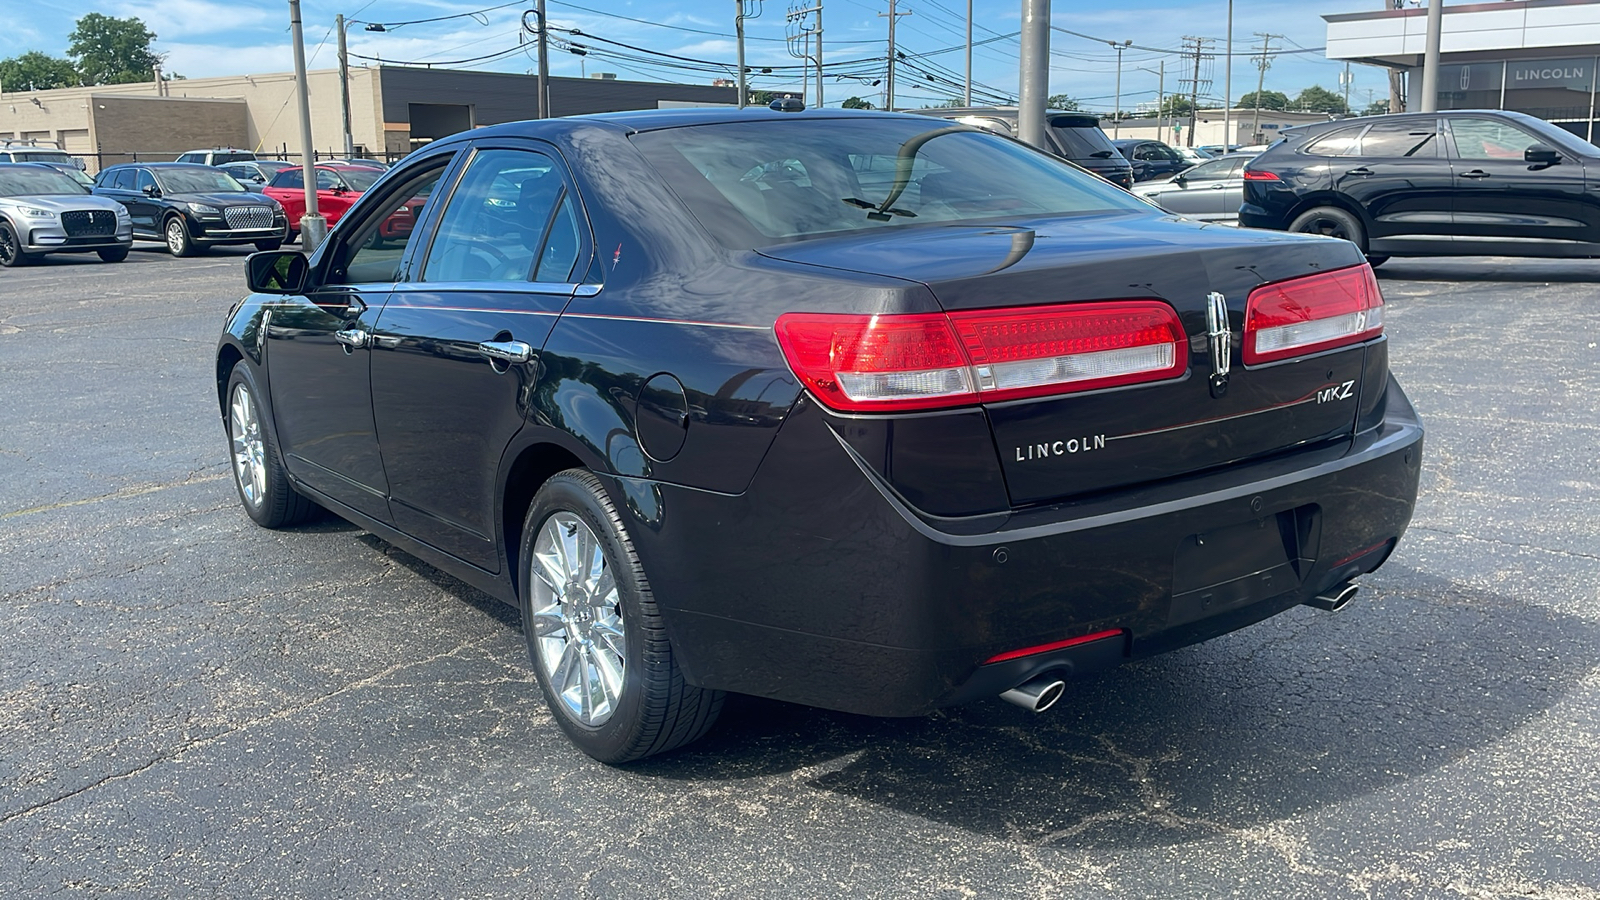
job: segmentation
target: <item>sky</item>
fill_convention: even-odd
[[[1168,94],[1194,71],[1178,52],[1186,35],[1215,39],[1202,66],[1202,96],[1223,97],[1228,0],[1054,0],[1052,14],[1052,31],[1050,92],[1078,98],[1085,109],[1110,110],[1114,104],[1118,55],[1106,42],[1133,41],[1121,54],[1122,109],[1155,104],[1163,60]],[[141,19],[157,36],[153,49],[167,56],[167,70],[192,77],[292,70],[288,4],[282,0],[104,0],[45,4],[5,0],[14,9],[0,35],[0,59],[33,50],[64,56],[75,20],[88,12]],[[620,79],[705,83],[735,73],[734,16],[740,0],[546,0],[553,41],[550,73],[571,76],[613,71]],[[371,64],[368,59],[509,72],[537,71],[533,45],[519,46],[522,17],[536,5],[530,0],[493,9],[501,0],[301,0],[309,66],[328,69],[336,64],[335,14],[357,21],[347,30],[352,65]],[[1234,0],[1232,98],[1254,91],[1258,72],[1250,57],[1259,31],[1277,34],[1272,47],[1292,51],[1273,56],[1265,87],[1292,96],[1313,83],[1338,92],[1343,64],[1324,58],[1325,14],[1382,9],[1384,0],[1323,0],[1293,4],[1278,0]],[[898,0],[897,48],[911,60],[897,71],[897,106],[931,105],[958,95],[965,78],[966,0]],[[888,0],[822,0],[826,105],[857,95],[881,107],[885,64]],[[1021,0],[973,0],[975,103],[994,96],[1016,97]],[[745,0],[746,18],[747,66],[775,67],[751,80],[756,89],[800,90],[799,63],[785,41],[789,9],[814,6],[818,0]],[[1377,68],[1354,66],[1351,102],[1357,108],[1387,96],[1387,76]],[[367,32],[364,23],[385,23],[384,33]],[[572,43],[590,52],[581,57],[569,51]]]

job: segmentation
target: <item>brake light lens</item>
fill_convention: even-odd
[[[1280,181],[1281,179],[1277,174],[1270,171],[1259,171],[1246,169],[1243,173],[1243,180],[1250,181]]]
[[[1248,296],[1243,357],[1247,365],[1270,362],[1369,340],[1383,333],[1383,300],[1370,265],[1364,265],[1297,278],[1257,288]]]
[[[1163,302],[1138,300],[936,314],[862,316],[790,312],[780,317],[774,329],[781,348],[796,374],[826,405],[841,411],[860,412],[932,409],[1080,391],[1182,376],[1186,368],[1185,338],[1175,311]]]

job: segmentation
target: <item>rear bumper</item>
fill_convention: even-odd
[[[1423,438],[1422,424],[1397,384],[1390,380],[1383,419],[1353,440],[1051,507],[983,517],[937,519],[920,514],[849,452],[814,405],[805,402],[791,414],[748,491],[735,497],[633,479],[612,481],[687,677],[700,685],[869,715],[910,715],[995,694],[1045,670],[1088,672],[1210,638],[1261,620],[1381,564],[1409,523],[1415,501]],[[1285,536],[1285,564],[1229,572],[1227,560],[1196,564],[1196,536],[1251,540],[1250,529]],[[985,666],[997,654],[1109,630],[1120,637]]]

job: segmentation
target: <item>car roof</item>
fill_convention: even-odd
[[[55,167],[51,163],[37,162],[0,162],[0,166],[9,167],[20,167],[35,168],[55,170]]]

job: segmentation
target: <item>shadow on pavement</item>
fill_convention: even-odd
[[[1554,704],[1593,667],[1600,645],[1600,625],[1405,569],[1391,569],[1384,583],[1403,586],[1333,616],[1302,608],[1233,635],[1077,682],[1056,708],[1040,717],[995,700],[912,720],[874,719],[736,697],[711,735],[688,749],[631,767],[639,776],[689,780],[730,780],[802,771],[809,785],[993,838],[1088,849],[1154,847],[1268,823],[1405,782],[1505,737]]]

